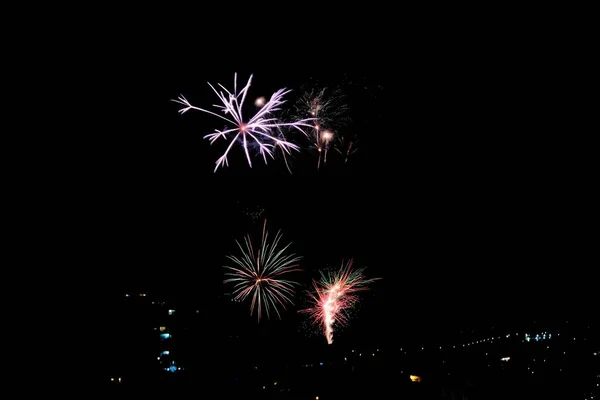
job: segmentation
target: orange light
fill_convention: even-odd
[[[410,375],[410,378],[412,382],[421,382],[421,377],[419,376],[414,375]]]

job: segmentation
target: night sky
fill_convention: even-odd
[[[572,224],[580,217],[562,210],[553,182],[564,178],[533,133],[547,113],[535,99],[545,96],[538,81],[506,64],[455,52],[398,60],[389,54],[349,55],[341,67],[328,63],[300,68],[291,57],[279,63],[233,62],[228,52],[207,50],[177,58],[177,50],[126,53],[124,46],[97,78],[99,107],[92,136],[79,139],[82,170],[76,174],[84,189],[79,193],[82,219],[78,223],[86,235],[78,249],[89,269],[110,295],[140,290],[200,302],[214,309],[213,317],[227,319],[217,300],[226,290],[222,283],[225,257],[246,232],[259,232],[261,223],[252,223],[241,210],[246,207],[263,207],[270,229],[282,229],[285,239],[293,242],[293,250],[304,257],[300,281],[307,286],[320,268],[336,265],[353,256],[357,265],[367,267],[367,275],[382,278],[365,297],[364,304],[348,334],[383,340],[401,331],[419,334],[465,323],[530,317],[537,314],[570,312],[572,306],[586,306],[587,284],[579,278],[584,270],[579,249],[586,241]],[[293,176],[278,159],[265,166],[258,159],[250,170],[238,149],[231,154],[230,167],[213,172],[220,146],[211,146],[202,136],[222,127],[217,119],[193,110],[182,116],[172,99],[183,93],[194,105],[208,107],[217,100],[206,81],[231,86],[235,71],[241,81],[254,74],[248,102],[284,87],[291,88],[290,101],[302,85],[316,79],[328,86],[339,86],[348,94],[352,121],[349,129],[361,137],[360,150],[347,166],[333,156],[326,169],[317,173],[313,156],[301,153],[294,161]],[[240,304],[242,324],[254,323]],[[298,320],[293,310],[288,314],[290,330]]]
[[[298,14],[279,8],[280,17],[272,17],[268,5],[246,4],[263,17],[250,16],[239,4],[222,3],[227,10],[180,8],[193,22],[159,15],[151,18],[152,9],[94,11],[97,23],[76,16],[80,28],[69,29],[39,57],[30,74],[52,83],[52,90],[23,91],[35,101],[26,105],[29,119],[44,124],[20,151],[40,148],[44,161],[23,184],[37,193],[24,195],[31,223],[23,221],[22,228],[40,238],[43,247],[25,250],[45,259],[26,268],[53,292],[69,292],[65,308],[44,301],[76,328],[58,330],[74,341],[91,367],[110,371],[113,356],[143,336],[153,338],[145,326],[119,332],[136,324],[120,311],[124,293],[144,293],[167,300],[183,313],[200,309],[204,318],[191,330],[199,339],[186,357],[203,362],[203,352],[237,332],[260,347],[265,359],[301,360],[304,355],[346,350],[354,345],[392,349],[454,340],[459,328],[466,326],[517,326],[533,319],[591,319],[598,312],[596,264],[592,253],[597,224],[589,207],[597,180],[582,177],[593,169],[578,167],[580,149],[562,145],[577,132],[572,121],[564,122],[562,86],[550,64],[534,60],[539,40],[517,40],[518,46],[498,45],[513,28],[503,21],[492,39],[448,16],[443,26],[426,15],[427,23],[408,22],[413,16],[375,7],[343,8],[331,19],[324,7],[298,4]],[[360,136],[359,152],[346,164],[332,151],[327,167],[317,172],[314,154],[304,151],[294,156],[291,175],[280,158],[265,164],[257,156],[250,170],[239,147],[233,150],[227,167],[212,172],[223,145],[212,145],[202,137],[224,126],[217,118],[193,110],[181,116],[173,100],[183,94],[196,106],[208,108],[219,101],[206,82],[231,87],[237,71],[238,86],[253,74],[247,105],[284,87],[291,89],[290,102],[310,83],[339,88],[346,94],[352,120],[345,131]],[[233,303],[226,296],[223,264],[245,234],[259,235],[263,218],[253,221],[244,211],[263,209],[270,231],[282,230],[284,241],[303,258],[296,303],[277,320],[257,322],[247,304]],[[336,267],[350,258],[370,276],[382,278],[361,295],[361,304],[347,328],[335,332],[335,346],[327,346],[322,336],[310,337],[298,309],[303,306],[304,292],[323,267]],[[54,127],[37,113],[53,101],[66,122]],[[226,365],[230,362],[217,353],[205,356]],[[69,42],[68,61],[56,49]],[[81,31],[94,31],[85,40]],[[302,20],[300,10],[311,15]]]

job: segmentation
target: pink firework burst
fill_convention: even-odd
[[[219,83],[218,86],[223,90],[217,90],[213,85],[209,85],[218,97],[221,103],[215,106],[220,113],[209,111],[205,109],[193,106],[182,94],[178,99],[173,101],[184,106],[179,112],[183,114],[192,109],[200,111],[217,117],[227,122],[231,127],[204,136],[211,144],[220,139],[228,140],[229,144],[225,151],[216,163],[215,172],[219,167],[228,166],[228,155],[235,143],[240,142],[245,152],[248,164],[252,168],[252,163],[249,148],[254,146],[267,164],[267,156],[274,159],[274,150],[280,149],[284,157],[294,151],[299,151],[299,146],[287,140],[282,133],[282,128],[295,129],[307,135],[303,128],[314,128],[309,122],[314,118],[301,119],[299,121],[284,123],[275,116],[285,102],[283,98],[291,90],[281,89],[273,93],[269,101],[262,100],[256,103],[256,107],[261,107],[251,118],[244,118],[242,108],[252,81],[252,74],[245,86],[238,93],[237,72],[234,76],[234,88],[232,93]]]
[[[322,326],[323,331],[329,344],[333,344],[333,331],[336,324],[342,326],[346,325],[349,319],[348,311],[353,308],[358,301],[358,296],[357,292],[367,290],[367,284],[379,279],[380,278],[366,279],[363,273],[365,268],[355,270],[352,268],[353,260],[351,259],[344,266],[344,261],[339,271],[325,273],[321,271],[321,277],[319,281],[313,281],[314,292],[307,292],[312,306],[300,312],[309,314],[314,324]]]

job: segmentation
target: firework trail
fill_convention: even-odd
[[[313,120],[312,128],[309,132],[308,136],[311,142],[311,146],[317,150],[318,161],[317,162],[317,169],[320,169],[322,158],[325,165],[327,161],[327,155],[331,142],[335,135],[334,132],[349,121],[348,114],[349,108],[343,103],[344,97],[339,89],[331,89],[324,88],[319,90],[314,89],[304,92],[298,101],[295,108],[295,113],[297,117],[305,117],[310,116]]]
[[[345,266],[342,261],[342,266],[338,271],[325,273],[321,271],[321,277],[319,281],[313,281],[314,292],[308,292],[309,297],[312,307],[300,311],[309,314],[314,324],[322,326],[328,344],[333,344],[333,337],[334,325],[345,326],[349,321],[348,311],[353,308],[358,301],[358,297],[357,292],[367,290],[366,285],[378,279],[366,279],[363,274],[364,268],[355,270],[352,268],[353,260],[351,259]]]
[[[258,98],[255,104],[258,109],[253,117],[245,120],[241,111],[253,78],[251,74],[246,85],[238,93],[237,72],[234,76],[234,86],[233,93],[220,84],[217,85],[223,90],[217,90],[213,85],[209,85],[222,103],[218,105],[214,105],[222,114],[210,111],[194,106],[181,94],[177,100],[173,101],[184,106],[179,112],[183,114],[192,109],[200,111],[217,117],[227,122],[232,128],[221,130],[217,130],[213,133],[204,136],[211,144],[220,139],[229,140],[229,144],[224,153],[216,162],[215,172],[219,167],[228,166],[228,155],[235,143],[240,142],[245,152],[249,166],[252,167],[252,163],[249,150],[250,145],[255,145],[267,164],[267,156],[274,158],[273,152],[275,148],[279,148],[283,153],[289,155],[293,151],[298,151],[299,147],[295,144],[286,140],[277,129],[288,127],[301,131],[304,135],[308,135],[303,128],[313,128],[313,118],[304,118],[298,121],[285,123],[273,116],[276,112],[281,111],[281,107],[286,101],[282,98],[291,91],[283,88],[275,92],[268,101]]]
[[[280,305],[284,310],[286,303],[292,304],[292,297],[294,293],[294,287],[297,282],[283,279],[286,274],[295,271],[300,271],[298,263],[302,257],[285,253],[291,243],[280,249],[281,231],[277,232],[272,242],[269,241],[269,235],[266,229],[266,220],[265,218],[260,246],[255,249],[248,234],[244,240],[244,247],[237,240],[236,242],[241,252],[241,257],[227,256],[229,260],[233,262],[233,266],[224,266],[228,271],[225,275],[230,277],[223,283],[234,283],[234,300],[244,301],[251,295],[252,299],[250,309],[252,315],[256,310],[260,321],[264,309],[269,319],[269,313],[272,308],[277,314],[281,318],[278,308]]]
[[[289,153],[285,151],[284,150],[281,146],[277,146],[277,148],[281,150],[281,154],[284,160],[284,162],[289,173],[292,174],[292,171],[289,163],[288,162],[288,157]],[[284,141],[286,141],[286,138],[282,128],[278,127],[277,129],[277,133],[278,137]],[[305,133],[307,132],[304,132],[307,137],[309,135]]]
[[[358,145],[359,139],[355,136],[346,136],[338,135],[336,140],[335,147],[336,151],[341,154],[344,158],[344,162],[347,163],[350,156],[354,154],[358,151]]]

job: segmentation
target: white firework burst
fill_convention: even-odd
[[[246,85],[238,93],[237,86],[237,72],[234,76],[234,86],[233,93],[220,84],[217,85],[223,90],[217,90],[213,85],[209,85],[221,101],[220,105],[214,105],[222,114],[193,106],[182,94],[178,99],[173,101],[185,106],[178,111],[182,114],[192,109],[207,113],[226,121],[232,127],[218,130],[203,137],[212,143],[220,139],[230,140],[229,145],[216,163],[215,172],[219,167],[228,166],[228,155],[235,143],[239,141],[244,149],[249,166],[252,168],[252,164],[249,147],[256,147],[267,164],[267,156],[274,159],[274,152],[276,148],[280,149],[284,155],[289,155],[293,151],[299,151],[299,146],[287,140],[279,134],[281,128],[287,127],[291,129],[295,129],[307,135],[303,128],[314,128],[310,123],[314,118],[307,118],[292,122],[283,122],[275,116],[276,112],[281,111],[281,107],[286,101],[282,98],[291,91],[282,88],[272,94],[270,100],[264,103],[254,116],[246,120],[243,117],[242,108],[252,81],[251,74]]]

